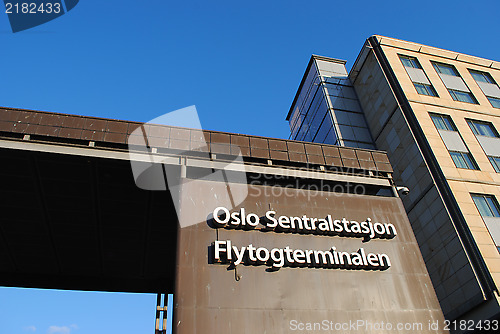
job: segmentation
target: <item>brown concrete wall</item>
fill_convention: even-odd
[[[265,163],[269,160],[276,164],[286,164],[290,163],[364,169],[383,173],[392,172],[392,168],[383,152],[361,149],[352,149],[344,148],[339,151],[337,147],[330,145],[295,141],[222,132],[203,130],[204,131],[169,126],[82,116],[0,107],[0,138],[6,138],[19,140],[29,135],[31,141],[89,146],[92,141],[92,147],[120,149],[129,149],[126,143],[141,145],[143,137],[136,137],[132,133],[141,126],[148,139],[148,143],[151,148],[157,149],[158,153],[176,154],[180,152],[184,154],[190,153],[199,156],[201,151],[210,153],[222,159],[240,154],[245,158]]]
[[[353,195],[288,189],[286,194],[280,194],[279,189],[266,186],[251,186],[246,200],[231,212],[242,207],[261,216],[270,208],[277,211],[277,215],[321,217],[331,214],[336,217],[360,221],[370,217],[375,221],[391,223],[397,227],[398,235],[393,239],[376,239],[363,243],[361,239],[333,236],[305,235],[247,230],[213,229],[205,220],[179,230],[178,247],[177,279],[174,304],[174,329],[177,334],[216,333],[284,333],[293,332],[293,320],[305,324],[326,321],[341,323],[362,320],[372,324],[388,323],[422,323],[423,329],[412,332],[426,333],[443,332],[428,330],[429,322],[438,321],[442,324],[443,316],[413,233],[399,198]],[[238,282],[235,277],[235,270],[226,265],[209,263],[209,246],[216,240],[229,240],[237,247],[252,245],[269,248],[289,246],[293,249],[327,250],[334,246],[339,250],[354,252],[361,247],[370,252],[388,254],[393,265],[384,271],[284,267],[277,271],[269,271],[267,266],[237,266],[237,274],[242,277]],[[225,196],[225,184],[190,180],[183,187],[181,225],[190,225],[195,211],[209,214]],[[356,330],[332,331],[317,330],[317,332],[358,333],[375,332],[362,328]],[[241,188],[243,192],[248,185],[230,185]]]

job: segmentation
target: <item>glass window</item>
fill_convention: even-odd
[[[456,129],[451,119],[448,115],[432,114],[431,113],[431,118],[433,122],[438,130],[443,130],[456,131]]]
[[[483,82],[493,84],[495,84],[495,81],[494,81],[489,73],[481,72],[479,71],[469,70],[472,76],[475,80],[477,82]]]
[[[490,102],[494,108],[500,108],[500,99],[491,97],[487,97]]]
[[[485,136],[492,137],[498,137],[497,133],[492,124],[490,123],[480,121],[472,120],[467,120],[467,122],[475,135]]]
[[[418,82],[413,82],[416,90],[418,94],[422,95],[433,96],[437,97],[438,96],[435,90],[432,85]],[[416,58],[407,56],[400,55],[399,57],[403,64],[405,68],[413,68],[422,70],[422,68],[420,64]]]
[[[477,170],[478,168],[473,159],[470,153],[456,152],[450,151],[450,154],[457,168],[470,169]]]
[[[500,173],[500,157],[496,157],[488,156],[488,158],[493,167],[497,173]]]
[[[400,58],[404,66],[404,67],[421,69],[421,66],[416,58],[412,57],[404,56],[400,56]]]
[[[452,96],[453,100],[458,101],[470,103],[477,104],[477,102],[473,95],[469,92],[465,92],[449,89],[450,95]]]
[[[482,217],[500,217],[500,215],[497,200],[492,196],[488,195],[472,194],[472,198],[479,212]]]
[[[332,145],[336,145],[337,144],[337,140],[335,132],[333,128],[333,126],[328,133],[323,141],[323,143]]]
[[[437,94],[433,87],[431,85],[416,83],[414,83],[414,85],[417,91],[420,95],[437,96]]]
[[[496,83],[489,73],[471,70],[469,70],[470,73],[477,83],[478,82],[482,82],[490,84],[496,85]],[[488,96],[486,96],[489,101],[494,108],[499,108],[500,110],[500,99],[494,97]],[[483,87],[480,88],[483,89]]]
[[[435,68],[438,73],[443,74],[449,75],[456,76],[458,77],[459,75],[454,66],[443,64],[437,63],[433,63],[434,68]]]
[[[315,136],[313,140],[314,142],[323,143],[330,129],[334,127],[331,121],[330,114],[329,112],[326,112],[323,119],[319,129]]]
[[[328,110],[325,104],[325,108],[321,108],[316,111],[310,124],[308,130],[311,134],[311,136],[313,139],[316,135],[318,131],[325,116],[328,112]]]

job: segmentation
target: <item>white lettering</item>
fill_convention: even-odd
[[[215,222],[223,226],[227,224],[229,222],[230,218],[229,210],[227,208],[223,207],[217,207],[213,212],[213,217]],[[219,216],[219,212],[222,211],[224,212]],[[220,216],[224,217],[222,220]]]
[[[246,248],[247,247],[241,247],[241,251],[239,253],[238,251],[238,247],[234,246],[233,245],[233,250],[236,256],[236,261],[233,263],[236,265],[240,264],[243,261]]]
[[[221,248],[222,245],[226,246],[226,241],[215,241],[215,258],[216,260],[220,260],[221,258],[221,252],[227,252],[227,250],[224,246],[224,248]]]
[[[267,211],[265,216],[268,220],[267,225],[265,225],[269,228],[275,228],[278,224],[278,222],[274,217],[276,213],[275,211]]]

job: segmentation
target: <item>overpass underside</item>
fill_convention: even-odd
[[[2,213],[0,228],[0,285],[18,287],[130,292],[172,292],[174,279],[177,224],[175,212],[169,192],[141,190],[135,185],[129,161],[91,156],[45,152],[38,150],[2,148],[0,170],[0,209]]]

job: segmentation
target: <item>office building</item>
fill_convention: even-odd
[[[407,186],[410,194],[402,197],[403,202],[445,316],[448,320],[473,319],[499,319],[500,250],[500,139],[498,133],[500,126],[500,62],[494,61],[382,36],[371,36],[366,41],[348,74],[343,61],[326,57],[312,56],[287,117],[290,123],[291,139],[330,143],[342,146],[375,148],[386,152],[394,169],[394,180],[398,186]]]

